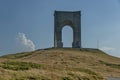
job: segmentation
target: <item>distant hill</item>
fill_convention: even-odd
[[[0,61],[0,80],[106,80],[105,78],[109,76],[115,77],[119,77],[120,75],[120,58],[114,57],[109,55],[105,53],[100,50],[96,49],[92,49],[88,48],[82,49],[62,48],[58,49],[52,48],[48,48],[46,49],[42,49],[30,52],[26,52],[14,54],[4,55],[6,56],[1,56]]]

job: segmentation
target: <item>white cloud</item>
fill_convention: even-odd
[[[35,50],[35,44],[32,42],[34,41],[32,41],[26,37],[27,36],[23,33],[18,33],[17,39],[17,43],[16,47],[18,52],[32,51]]]
[[[106,52],[110,51],[114,51],[115,49],[116,48],[106,47],[101,47],[100,50],[102,50]]]

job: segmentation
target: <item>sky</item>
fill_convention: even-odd
[[[120,0],[0,0],[0,55],[3,55],[15,53],[28,51],[32,51],[38,49],[48,48],[54,46],[54,11],[81,11],[81,29],[82,47],[85,48],[98,48],[109,54],[113,56],[120,57]],[[73,32],[70,26],[65,26],[62,31],[64,47],[71,47],[72,45],[71,46],[73,39]]]

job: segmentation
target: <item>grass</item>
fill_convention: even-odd
[[[101,63],[112,68],[115,68],[120,69],[120,64],[114,64],[106,62],[100,60],[100,64]]]
[[[1,67],[5,69],[14,70],[18,71],[21,70],[28,70],[32,68],[40,69],[42,66],[42,65],[34,63],[29,62],[25,62],[13,61],[5,61],[7,62],[3,62],[0,66]]]
[[[29,76],[25,77],[17,77],[10,80],[52,80],[47,78],[48,77],[39,76],[35,77],[37,76]]]
[[[106,80],[102,77],[111,76],[120,76],[120,69],[119,71],[120,64],[119,66],[120,59],[110,56],[103,52],[97,49],[80,49],[64,48],[66,49],[60,48],[53,49],[49,48],[47,49],[38,50],[31,52],[27,52],[14,54],[3,56],[0,59],[0,80]],[[5,60],[2,60],[3,59]]]
[[[80,68],[76,68],[75,70],[86,73],[90,75],[98,75],[96,73],[88,69]]]
[[[74,80],[68,77],[63,77],[62,80]]]
[[[74,70],[72,73],[68,73],[68,76],[66,78],[65,76],[63,80],[107,80],[105,79],[101,76],[97,74],[95,75],[86,73],[86,70],[85,72],[83,68],[83,71],[82,68],[79,72],[77,71],[74,72]],[[82,73],[85,75],[80,75]],[[83,72],[80,71],[82,70]]]
[[[13,59],[17,59],[28,56],[33,54],[33,52],[24,52],[22,53],[10,54],[2,56],[0,57],[4,58]]]
[[[97,79],[100,80],[98,79],[103,80],[104,79],[101,75],[89,69],[79,68],[75,68],[76,71],[77,69],[77,71],[85,73],[89,75],[89,77],[85,77],[86,76],[82,77],[83,79],[84,80],[84,78],[87,78],[85,80],[89,80],[89,78],[91,78],[97,80]],[[82,80],[82,79],[81,78],[81,80]]]

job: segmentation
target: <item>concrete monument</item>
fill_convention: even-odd
[[[62,48],[63,47],[62,38],[62,28],[67,25],[71,27],[73,30],[73,39],[72,48],[81,48],[81,12],[79,11],[55,11],[54,14],[54,47],[57,48]]]

